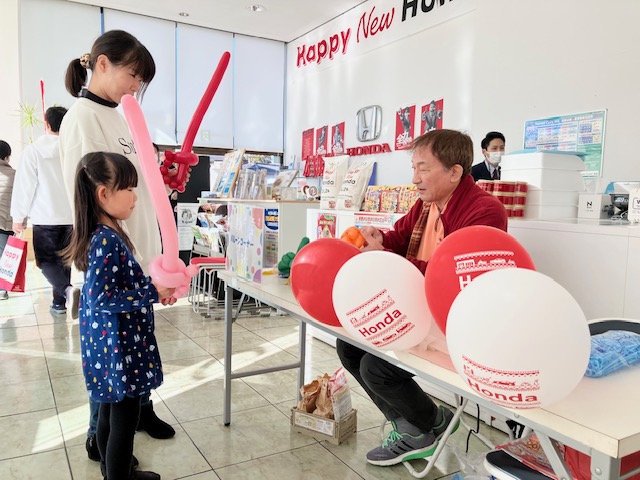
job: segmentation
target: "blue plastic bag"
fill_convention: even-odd
[[[601,377],[633,365],[640,362],[640,335],[629,331],[610,330],[601,334],[595,335],[591,337],[591,352],[587,370],[585,375],[589,377]]]

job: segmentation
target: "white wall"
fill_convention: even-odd
[[[525,120],[608,108],[602,180],[640,179],[640,163],[634,158],[632,142],[636,135],[640,97],[637,79],[640,72],[640,31],[634,23],[640,16],[640,2],[629,0],[606,2],[598,0],[544,0],[533,2],[506,0],[456,0],[401,22],[403,0],[370,0],[357,8],[288,45],[287,57],[286,164],[294,156],[301,157],[301,131],[345,121],[345,146],[362,146],[355,140],[355,113],[361,107],[372,104],[382,105],[384,129],[378,143],[387,142],[393,147],[395,132],[395,112],[399,107],[416,104],[418,109],[431,99],[444,98],[444,128],[468,130],[476,145],[476,161],[481,160],[480,141],[489,130],[500,130],[507,136],[507,150],[523,149],[523,128]],[[346,54],[323,60],[320,64],[297,68],[298,48],[325,39],[351,25],[352,37]],[[374,156],[378,163],[378,183],[410,183],[409,154],[401,151]],[[389,29],[358,43],[354,37],[360,16],[374,8],[376,13],[395,10],[395,18]]]
[[[20,158],[21,144],[20,123],[16,121],[16,111],[19,107],[20,91],[20,83],[19,76],[9,74],[9,72],[19,72],[19,53],[17,48],[6,48],[10,45],[18,45],[19,41],[19,16],[18,0],[0,0],[1,7],[0,22],[0,62],[4,71],[0,75],[0,138],[8,143],[12,149],[12,165],[16,165],[16,158]]]

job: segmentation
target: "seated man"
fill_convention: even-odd
[[[407,214],[395,223],[394,230],[383,233],[373,227],[366,227],[361,230],[367,243],[361,250],[389,250],[405,257],[424,273],[433,252],[446,236],[459,229],[474,225],[492,226],[507,231],[507,214],[502,204],[495,197],[477,187],[470,173],[473,157],[473,145],[470,137],[457,131],[443,129],[429,132],[417,138],[412,144],[413,155],[412,159],[413,181],[420,193],[420,197]],[[431,457],[454,414],[448,409],[437,406],[414,380],[412,374],[346,342],[337,340],[337,352],[343,365],[354,376],[394,428],[383,444],[367,453],[367,460],[370,464],[385,466],[416,458]]]

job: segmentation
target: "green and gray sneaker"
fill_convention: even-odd
[[[374,465],[383,466],[391,466],[409,460],[426,458],[432,456],[437,446],[437,441],[433,432],[424,433],[414,436],[407,433],[401,433],[397,431],[397,426],[395,421],[391,421],[393,428],[380,447],[377,447],[367,453],[366,457],[368,462]]]
[[[450,423],[453,418],[454,413],[450,410],[442,405],[438,406],[439,414],[441,418],[441,422],[437,425],[434,426],[432,430],[436,439],[436,440],[440,440]],[[460,419],[456,423],[456,424],[451,433],[454,433],[458,428],[460,424]]]

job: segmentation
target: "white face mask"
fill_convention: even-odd
[[[492,165],[497,166],[501,163],[501,157],[503,156],[503,152],[495,151],[497,152],[489,152],[488,160]]]

